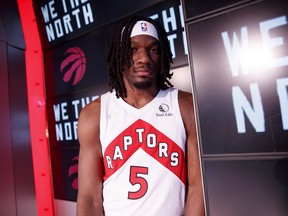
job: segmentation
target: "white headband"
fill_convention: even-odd
[[[153,24],[149,23],[151,22],[143,21],[138,21],[134,26],[131,33],[131,37],[139,35],[148,35],[153,37],[159,40],[157,31]]]

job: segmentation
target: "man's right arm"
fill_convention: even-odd
[[[98,99],[92,102],[82,109],[78,122],[78,137],[80,145],[79,159],[78,166],[78,186],[77,209],[77,216],[104,216],[103,209],[102,187],[103,179],[103,166],[102,153],[100,141],[100,100]]]

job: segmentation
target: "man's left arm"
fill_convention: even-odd
[[[200,156],[198,146],[195,118],[194,108],[192,95],[189,93],[180,91],[178,96],[180,109],[186,130],[187,136],[186,147],[187,169],[188,184],[187,187],[188,188],[187,195],[185,214],[187,216],[204,216],[205,214],[204,200],[202,180],[201,173]]]

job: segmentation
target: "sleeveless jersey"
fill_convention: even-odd
[[[185,162],[185,148],[186,134],[179,108],[178,99],[178,89],[170,88],[166,90],[160,90],[155,98],[142,108],[138,109],[129,105],[121,98],[117,98],[115,92],[109,92],[101,96],[100,138],[102,149],[104,164],[103,201],[105,216],[180,216],[184,207],[186,175]]]

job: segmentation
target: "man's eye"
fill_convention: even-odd
[[[150,52],[153,53],[158,54],[159,52],[160,51],[156,48],[154,48],[150,49]]]
[[[131,48],[130,51],[132,53],[134,53],[138,50],[135,48]]]

